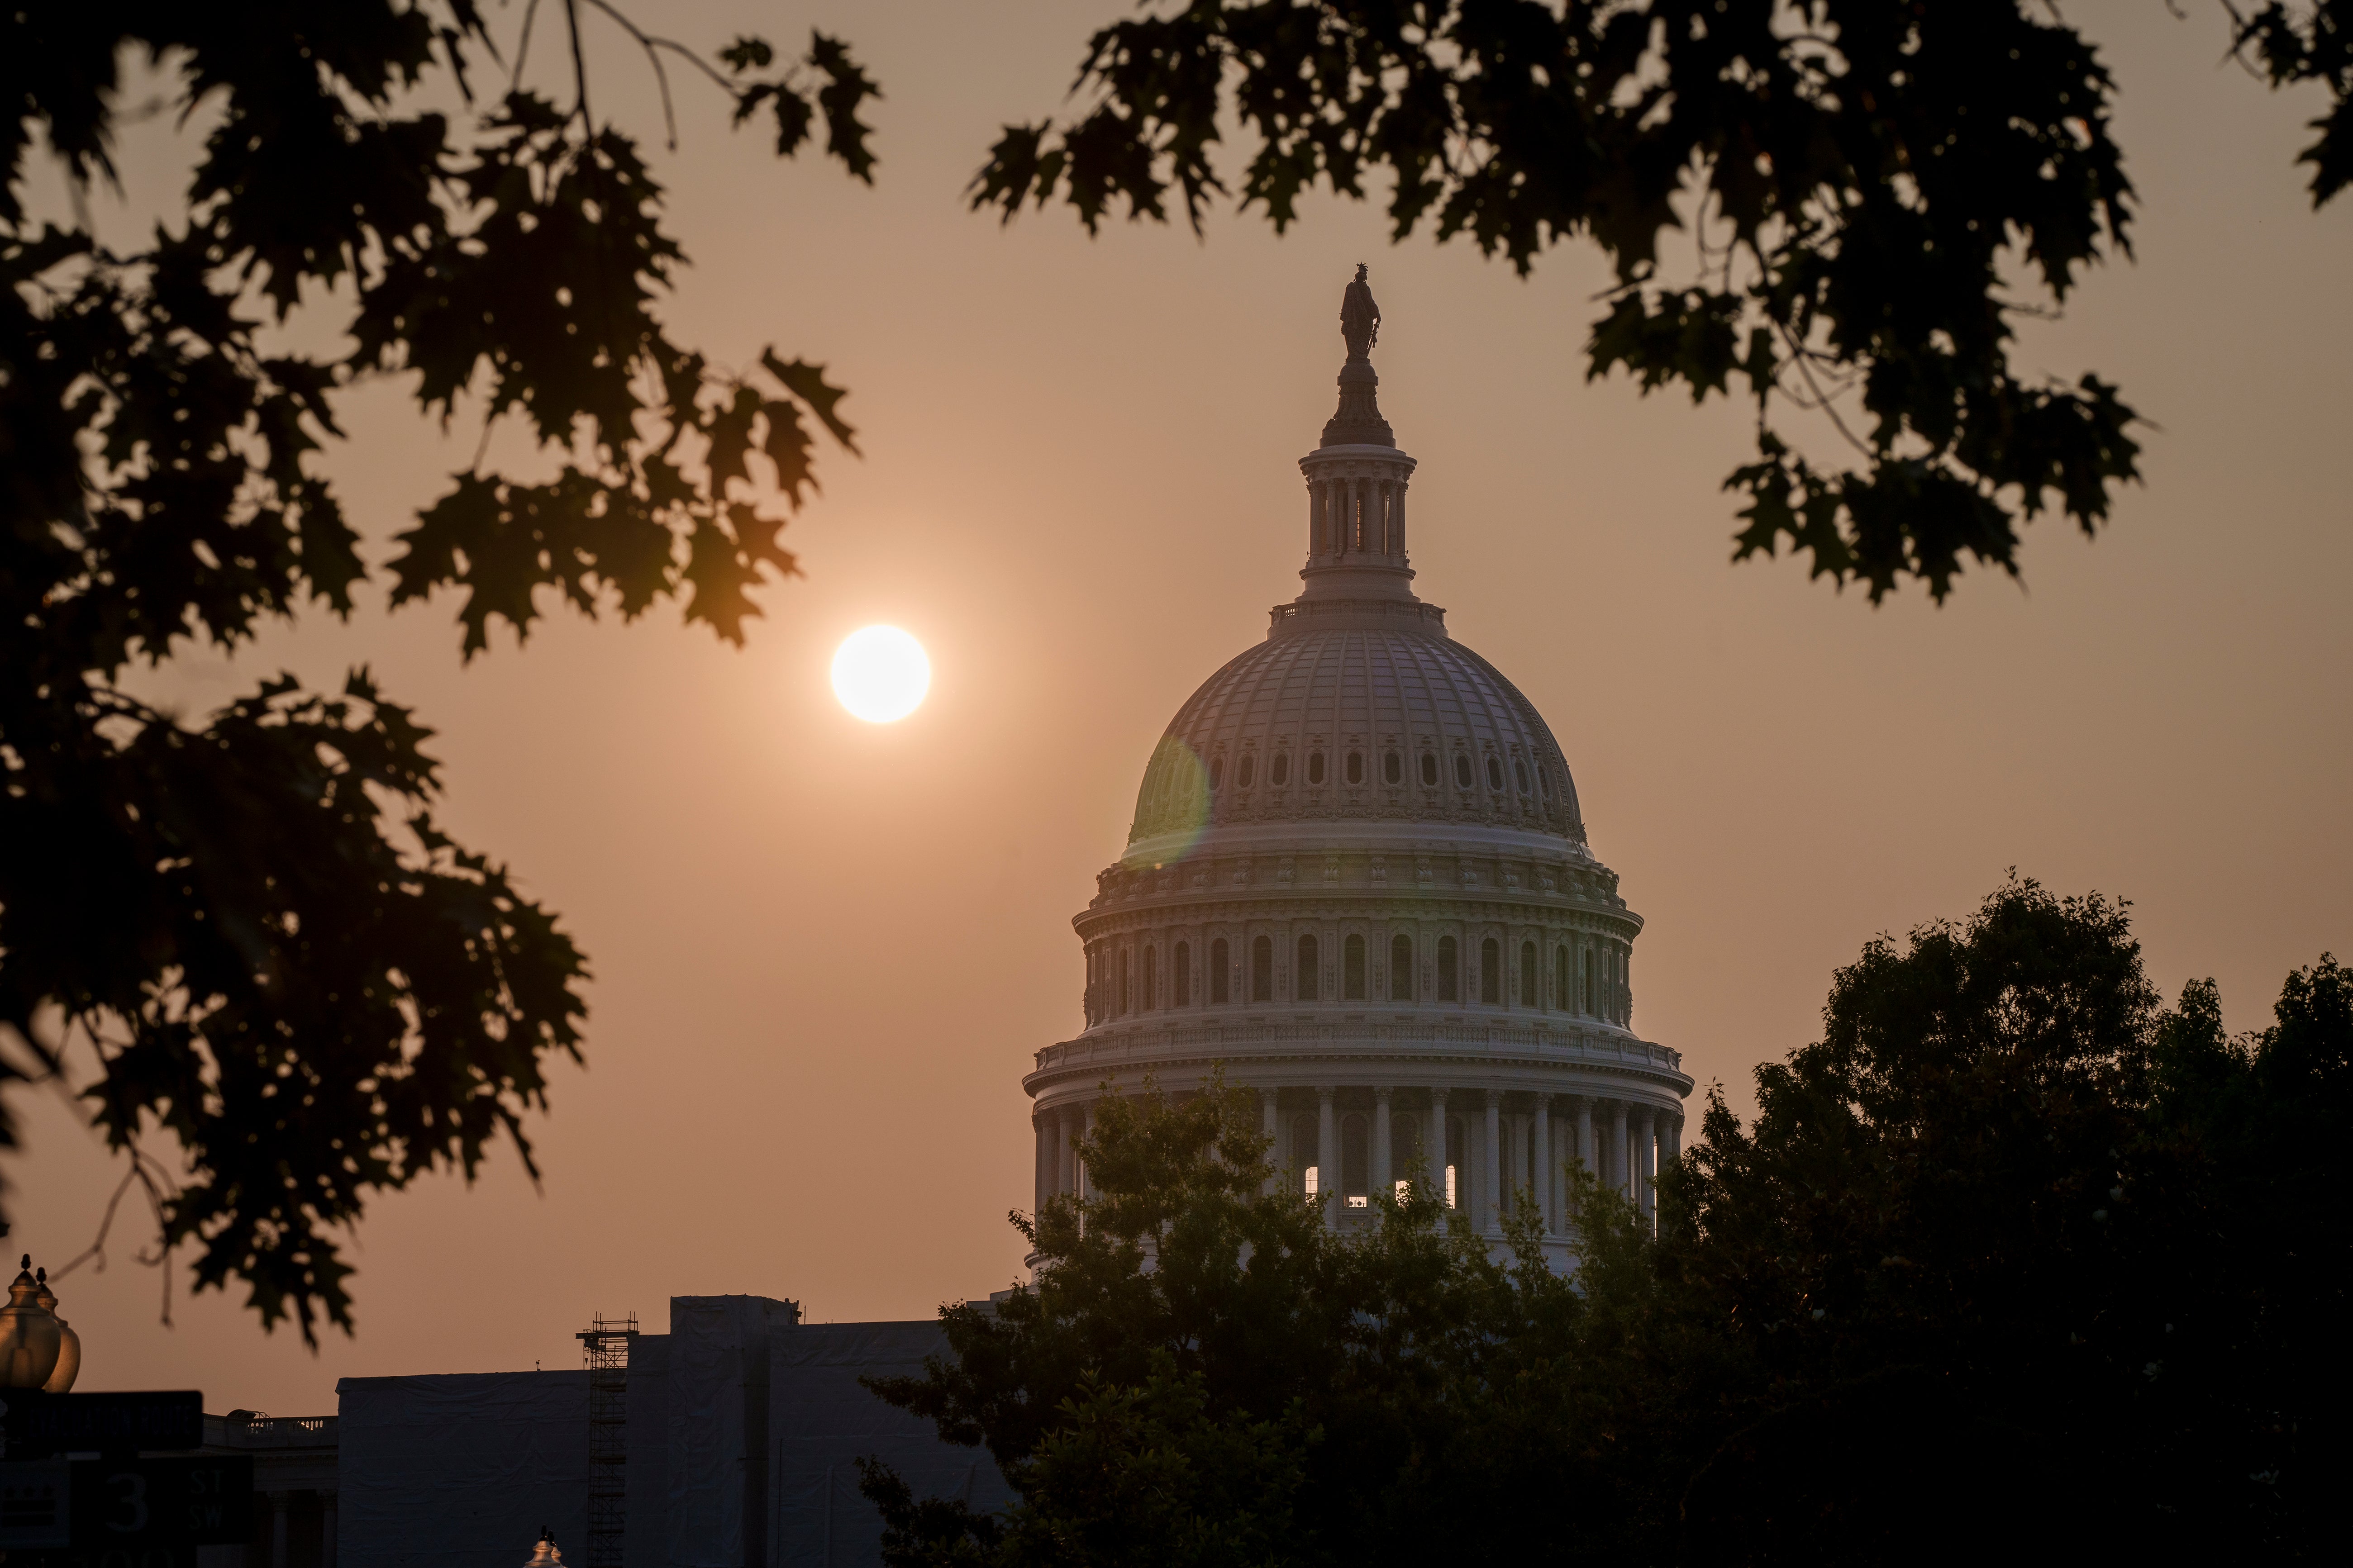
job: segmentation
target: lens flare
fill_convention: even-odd
[[[877,624],[854,632],[840,644],[831,664],[831,685],[839,703],[856,718],[876,724],[893,722],[912,713],[924,700],[931,679],[931,666],[922,645],[914,637],[898,627]]]

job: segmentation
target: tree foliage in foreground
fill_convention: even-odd
[[[1173,197],[1198,231],[1211,202],[1229,193],[1285,230],[1315,187],[1356,197],[1386,180],[1393,235],[1463,236],[1524,273],[1554,244],[1589,238],[1611,261],[1616,282],[1586,344],[1590,377],[1623,367],[1643,385],[1750,397],[1757,410],[1757,457],[1726,481],[1746,500],[1735,559],[1791,548],[1836,582],[1862,581],[1875,602],[1909,577],[1942,600],[1967,557],[2016,574],[2020,523],[2051,509],[2094,532],[2120,484],[2138,478],[2133,410],[2095,374],[2064,385],[2013,365],[2016,321],[2063,306],[2085,267],[2127,247],[2132,192],[2110,129],[2115,84],[2082,32],[2036,0],[1187,0],[1102,28],[1085,50],[1067,119],[1008,126],[974,185],[976,206],[1067,204],[1092,232],[1115,209],[1164,221]],[[2316,206],[2353,174],[2353,31],[2336,0],[2305,12],[2274,3],[2234,21],[2232,42],[2276,84],[2324,80],[2336,102],[2310,152]],[[1823,412],[1843,447],[1835,463],[1807,456],[1784,416],[1790,408]],[[1235,166],[1220,167],[1220,143],[1238,124],[1248,146]]]
[[[502,58],[472,0],[30,5],[0,24],[0,1023],[51,1073],[85,1084],[94,1121],[118,1150],[159,1129],[179,1143],[193,1174],[161,1207],[165,1244],[194,1243],[197,1288],[244,1280],[264,1321],[350,1322],[345,1266],[329,1232],[354,1222],[368,1194],[450,1163],[471,1173],[501,1131],[532,1164],[520,1115],[544,1098],[544,1059],[577,1052],[585,965],[575,944],[497,862],[452,840],[434,821],[439,783],[424,729],[362,668],[324,694],[280,676],[209,716],[185,722],[135,695],[136,679],[195,646],[231,650],[307,608],[347,616],[371,580],[396,605],[455,589],[469,658],[501,620],[523,637],[549,599],[632,619],[663,599],[736,643],[761,579],[794,570],[778,531],[810,487],[813,427],[852,441],[821,368],[765,352],[737,373],[670,339],[652,306],[683,259],[635,140],[591,112],[576,6],[542,20],[540,47],[570,48],[561,100],[524,86],[524,37]],[[428,416],[521,432],[533,456],[512,470],[478,460],[451,478],[374,571],[319,460],[355,386],[390,378]],[[719,68],[628,28],[650,58],[716,77],[742,120],[765,116],[787,157],[815,139],[860,179],[873,164],[858,111],[874,88],[835,39],[780,75],[765,42],[739,39]],[[177,206],[134,250],[102,244],[80,198],[111,181],[130,67],[142,58],[167,83],[173,113],[208,127]],[[78,198],[73,218],[41,216],[31,195],[62,166]]]
[[[1037,1280],[996,1309],[944,1309],[950,1354],[876,1391],[956,1442],[986,1444],[1018,1494],[1002,1516],[915,1497],[886,1468],[866,1468],[892,1566],[1573,1560],[1710,1563],[1976,1561],[2016,1549],[2215,1560],[2328,1553],[2352,1394],[2337,1341],[2353,1270],[2340,1129],[2353,1110],[2353,976],[2330,959],[2289,976],[2268,1031],[2226,1038],[2211,982],[2190,984],[2169,1011],[2148,984],[2122,905],[2011,882],[1968,920],[1874,942],[1835,980],[1820,1040],[1758,1071],[1758,1117],[1745,1126],[1713,1096],[1702,1136],[1662,1179],[1659,1236],[1571,1168],[1588,1239],[1577,1289],[1546,1274],[1523,1226],[1500,1260],[1435,1205],[1382,1205],[1369,1235],[1335,1236],[1302,1197],[1261,1194],[1266,1152],[1252,1100],[1223,1091],[1110,1100],[1084,1152],[1097,1195],[1016,1218],[1042,1258]]]

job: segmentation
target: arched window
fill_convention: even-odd
[[[1122,949],[1115,959],[1117,973],[1117,1013],[1123,1016],[1131,1011],[1131,955],[1127,950]]]
[[[1229,1002],[1230,952],[1227,939],[1218,938],[1213,941],[1209,949],[1209,977],[1210,1001],[1214,1004],[1222,1004]]]
[[[1254,774],[1254,754],[1246,752],[1240,758],[1237,767],[1237,787],[1247,789],[1252,784]]]
[[[1437,997],[1441,1002],[1456,1002],[1460,1000],[1458,943],[1452,935],[1440,937],[1437,949]]]
[[[1470,790],[1473,784],[1472,763],[1467,752],[1458,752],[1455,756],[1455,775],[1458,787],[1464,790]],[[1212,788],[1216,787],[1213,778]]]
[[[1340,1128],[1340,1189],[1349,1208],[1366,1207],[1369,1190],[1369,1129],[1366,1118],[1360,1114],[1350,1114],[1342,1119]]]
[[[1224,758],[1221,754],[1212,758],[1209,763],[1208,773],[1208,789],[1215,791],[1221,786],[1223,774]]]
[[[1410,937],[1403,933],[1393,934],[1390,949],[1388,993],[1391,1000],[1410,1001],[1413,996],[1413,946]]]
[[[1312,1195],[1319,1191],[1319,1133],[1318,1118],[1309,1115],[1301,1115],[1293,1118],[1292,1125],[1292,1167],[1298,1174],[1301,1191]]]
[[[1346,753],[1345,773],[1346,782],[1351,785],[1361,784],[1364,777],[1363,759],[1361,753],[1352,751]]]
[[[1502,764],[1499,758],[1490,755],[1487,759],[1486,771],[1491,789],[1500,793],[1504,788],[1504,783]]]
[[[1530,784],[1528,772],[1525,761],[1514,758],[1514,770],[1518,792],[1524,795],[1529,793]],[[1243,783],[1248,782],[1246,775]]]
[[[1570,971],[1567,950],[1564,945],[1556,948],[1554,970],[1554,1005],[1556,1010],[1565,1013],[1570,1011]]]
[[[1440,767],[1435,752],[1426,752],[1421,754],[1420,764],[1421,784],[1426,787],[1434,788],[1440,784]]]
[[[1314,1002],[1318,997],[1318,983],[1320,972],[1319,942],[1316,937],[1311,934],[1299,936],[1296,945],[1296,963],[1294,973],[1295,1000]]]
[[[1521,954],[1520,1001],[1523,1006],[1533,1008],[1539,1004],[1539,979],[1537,950],[1534,942],[1524,942]]]
[[[1174,1006],[1190,1005],[1191,1000],[1191,955],[1188,942],[1180,941],[1176,944],[1173,955],[1170,1005]]]
[[[1502,997],[1501,961],[1500,944],[1494,938],[1483,940],[1481,957],[1481,1001],[1487,1005],[1499,1005]]]
[[[1271,766],[1270,780],[1271,786],[1280,787],[1287,784],[1289,773],[1289,760],[1287,752],[1280,752],[1275,756]]]
[[[1344,999],[1361,1000],[1366,997],[1366,943],[1362,935],[1351,934],[1344,940]]]
[[[1141,963],[1141,982],[1139,993],[1139,1010],[1149,1010],[1157,1005],[1156,947],[1147,946],[1143,950]]]
[[[1318,751],[1309,754],[1306,765],[1306,782],[1312,785],[1320,785],[1324,782],[1325,769],[1324,754]]]
[[[1261,935],[1253,940],[1251,960],[1251,1001],[1256,1002],[1271,1002],[1273,998],[1273,950],[1271,938]]]
[[[1401,756],[1396,751],[1390,751],[1384,755],[1384,779],[1386,784],[1393,786],[1401,784],[1403,774]]]
[[[1594,999],[1593,954],[1589,945],[1580,949],[1580,993],[1577,1011],[1592,1016]]]

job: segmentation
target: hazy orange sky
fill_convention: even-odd
[[[1750,451],[1744,413],[1584,383],[1581,346],[1603,271],[1583,249],[1550,255],[1527,282],[1461,247],[1388,246],[1377,211],[1321,201],[1279,242],[1259,220],[1219,217],[1208,236],[1122,225],[1093,242],[1059,214],[1002,227],[959,199],[998,122],[1050,110],[1104,4],[824,4],[665,5],[665,28],[705,47],[751,28],[791,43],[813,23],[847,37],[882,83],[873,191],[814,161],[781,166],[711,98],[686,92],[671,220],[695,262],[668,310],[684,340],[740,363],[771,342],[846,381],[865,459],[827,457],[824,497],[788,532],[808,575],[775,588],[741,653],[659,616],[635,628],[565,620],[461,671],[450,605],[306,623],[236,659],[184,659],[171,690],[193,710],[285,667],[323,682],[364,659],[439,732],[451,826],[559,910],[595,963],[587,1068],[556,1072],[537,1193],[505,1154],[473,1189],[442,1180],[376,1205],[357,1240],[359,1334],[313,1355],[221,1296],[176,1300],[166,1329],[127,1213],[106,1270],[65,1280],[62,1308],[85,1338],[84,1387],[202,1386],[209,1408],[327,1413],[338,1375],[573,1366],[588,1314],[632,1312],[658,1331],[674,1292],[797,1297],[816,1320],[913,1316],[1012,1281],[1021,1249],[1003,1215],[1030,1199],[1032,1139],[1019,1081],[1033,1051],[1078,1029],[1082,954],[1067,923],[1124,844],[1137,781],[1163,726],[1200,679],[1263,634],[1266,606],[1296,594],[1302,510],[1296,467],[1332,407],[1339,290],[1363,259],[1382,306],[1382,405],[1413,456],[1417,587],[1549,718],[1573,767],[1594,846],[1649,925],[1635,952],[1636,1026],[1745,1104],[1751,1067],[1813,1037],[1831,973],[1874,933],[1966,912],[2013,867],[2059,889],[2126,896],[2158,984],[2215,975],[2233,1028],[2261,1026],[2287,969],[2353,945],[2346,413],[2353,404],[2353,199],[2315,217],[2292,160],[2320,95],[2274,97],[2222,59],[2223,15],[2205,0],[2071,5],[2121,83],[2118,132],[2141,197],[2137,262],[2106,268],[2021,353],[2025,370],[2113,377],[2147,416],[2145,472],[2096,543],[2047,521],[2030,531],[2023,584],[1972,574],[1947,607],[1836,594],[1789,563],[1730,566],[1725,474]],[[8,1164],[16,1244],[61,1260],[90,1237],[115,1171],[62,1106],[21,1093],[27,1148]],[[442,440],[388,389],[353,405],[354,441],[332,458],[355,520],[381,542],[468,458],[472,430]],[[895,727],[850,720],[826,687],[831,648],[874,620],[912,629],[935,666],[930,702]],[[638,67],[609,31],[597,41],[600,97],[655,132]],[[124,240],[171,165],[160,126],[136,145]]]

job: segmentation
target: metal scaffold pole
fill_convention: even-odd
[[[629,1349],[639,1330],[634,1313],[622,1320],[607,1320],[600,1314],[592,1318],[592,1327],[575,1336],[583,1342],[588,1379],[589,1444],[588,1534],[584,1568],[623,1568],[627,1518],[627,1414]]]

